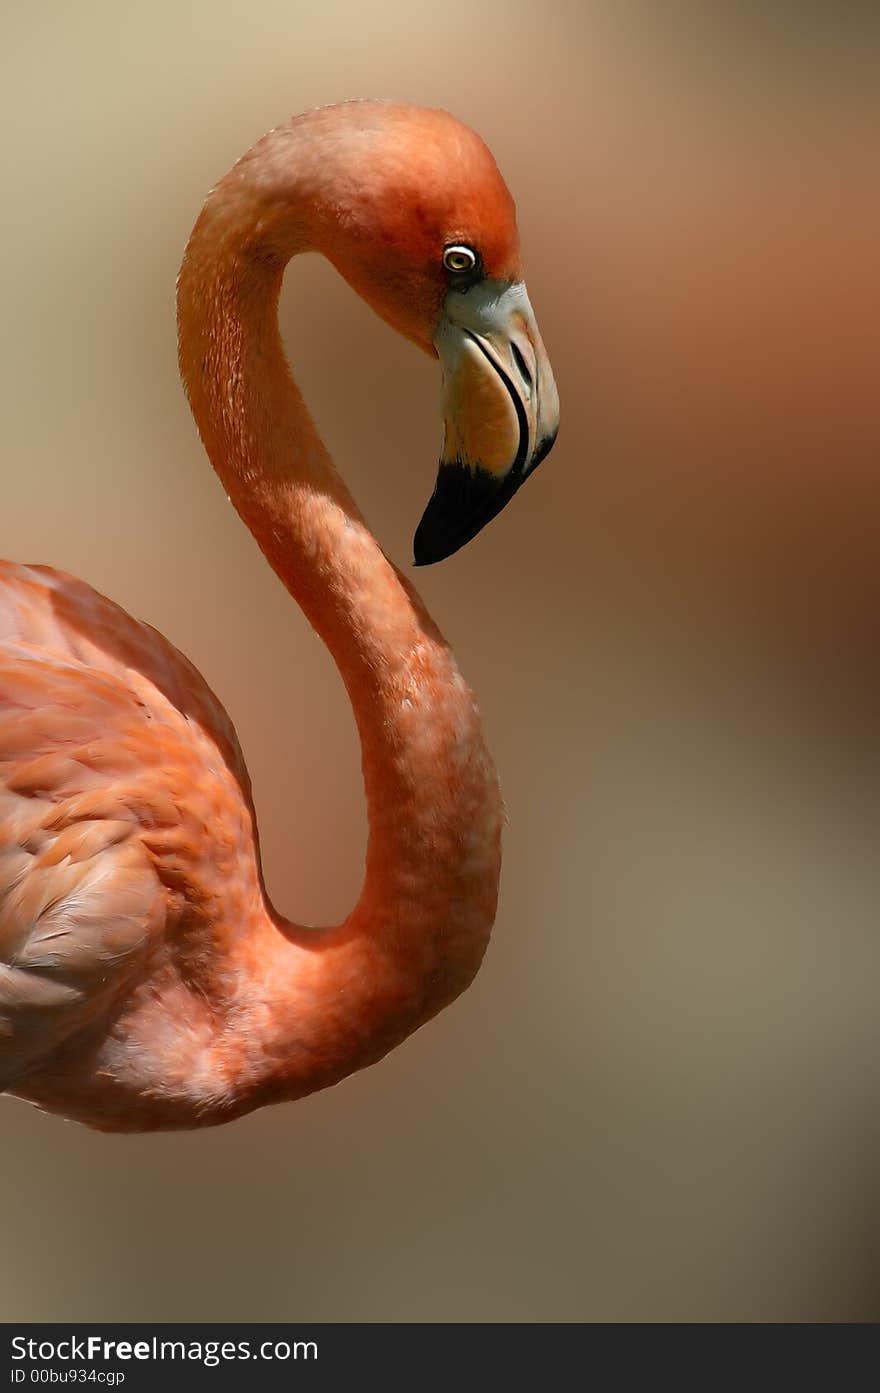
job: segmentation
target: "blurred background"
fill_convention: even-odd
[[[285,913],[311,923],[342,918],[359,891],[366,827],[354,726],[337,673],[229,507],[204,458],[177,379],[173,291],[180,254],[206,191],[262,132],[309,105],[383,94],[449,108],[487,138],[517,199],[530,290],[559,384],[564,422],[555,452],[511,506],[462,554],[417,579],[480,698],[510,811],[501,906],[486,966],[467,995],[377,1067],[307,1100],[196,1135],[102,1136],[0,1099],[5,1214],[0,1269],[0,1318],[8,1320],[872,1320],[880,1316],[880,854],[880,724],[877,719],[880,270],[876,16],[852,7],[425,0],[201,0],[33,2],[6,6],[2,66],[2,555],[69,568],[160,629],[193,659],[233,714],[252,773],[271,893]],[[440,431],[437,368],[382,326],[321,261],[308,256],[289,270],[281,308],[292,364],[335,456],[387,552],[403,565],[434,478]]]

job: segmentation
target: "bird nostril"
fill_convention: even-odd
[[[533,385],[533,378],[525,359],[522,353],[516,344],[511,341],[511,351],[514,362],[521,376],[530,389]]]

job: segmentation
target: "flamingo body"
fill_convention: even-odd
[[[349,917],[334,929],[303,929],[276,912],[264,890],[249,779],[231,721],[196,670],[170,643],[80,581],[44,567],[0,563],[0,1089],[102,1130],[148,1130],[220,1123],[266,1103],[300,1097],[378,1059],[466,988],[480,964],[496,910],[502,802],[473,696],[413,587],[384,556],[334,468],[289,373],[278,334],[276,307],[283,265],[296,251],[320,249],[388,322],[441,359],[444,368],[447,455],[416,540],[418,559],[431,561],[458,548],[499,510],[549,448],[555,433],[555,388],[519,274],[512,201],[483,142],[446,114],[378,103],[355,103],[311,113],[264,137],[211,194],[187,248],[178,289],[181,372],[210,461],[267,558],[333,654],[351,699],[361,740],[370,829],[364,889]]]
[[[222,1083],[204,1075],[217,1062],[205,1032],[214,968],[226,959],[232,926],[249,922],[261,900],[254,820],[246,768],[227,714],[192,665],[160,635],[81,582],[54,570],[1,563],[0,572],[0,826],[0,1090],[28,1072],[31,1090],[49,1105],[61,1090],[67,1095],[82,1052],[71,1050],[45,1080],[33,1066],[99,1021],[112,1026],[88,1047],[95,1075],[135,1080],[145,1095],[188,1097],[194,1103],[222,1093]]]

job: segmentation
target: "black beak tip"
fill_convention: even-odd
[[[436,520],[429,516],[430,506],[426,512],[416,531],[413,542],[413,566],[424,567],[436,564],[446,559],[461,547],[464,543],[454,541],[449,538],[448,533],[444,541],[443,530],[436,527]]]
[[[480,468],[473,469],[457,464],[442,463],[440,467],[435,488],[416,531],[413,544],[414,565],[420,567],[431,565],[446,559],[467,544],[501,508],[509,495],[509,489]]]
[[[488,522],[500,512],[526,478],[547,456],[555,443],[557,431],[540,440],[526,470],[516,464],[502,481],[480,468],[472,469],[459,464],[441,463],[435,488],[416,531],[413,544],[413,563],[417,568],[432,565],[449,558],[476,536]]]

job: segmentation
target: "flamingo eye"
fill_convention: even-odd
[[[460,274],[474,270],[477,264],[477,255],[471,248],[465,245],[450,245],[443,252],[443,263],[445,268],[453,273]]]

